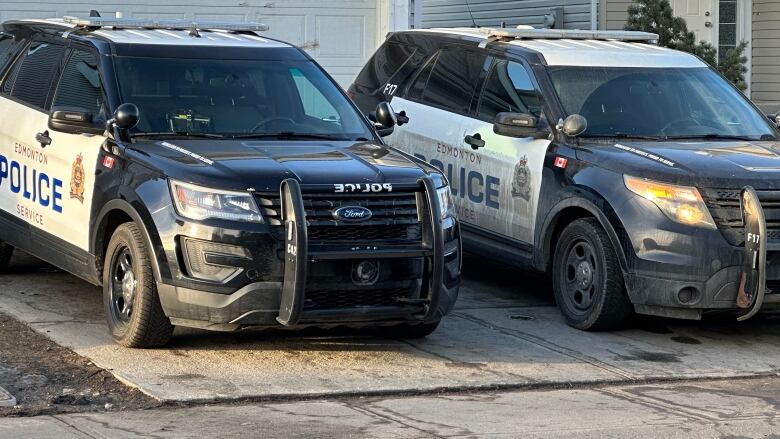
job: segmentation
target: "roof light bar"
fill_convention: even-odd
[[[209,30],[220,30],[238,32],[247,31],[260,32],[269,30],[269,26],[265,24],[253,22],[236,22],[202,21],[178,20],[174,19],[156,20],[125,18],[103,17],[86,17],[64,16],[63,22],[79,27],[95,28],[104,27],[110,27],[124,29],[132,28],[139,29],[186,29]]]
[[[657,43],[659,36],[653,33],[630,31],[604,31],[582,30],[554,29],[526,29],[522,28],[518,29],[506,28],[479,28],[478,30],[489,37],[498,38],[531,39],[580,39],[609,40],[641,42]]]

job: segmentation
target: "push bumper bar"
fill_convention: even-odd
[[[282,325],[289,326],[304,322],[359,321],[406,318],[422,321],[432,319],[438,308],[444,274],[444,239],[438,198],[434,181],[428,178],[424,178],[406,188],[395,188],[412,190],[422,195],[423,203],[418,203],[423,227],[422,242],[418,248],[401,249],[363,248],[357,247],[339,250],[327,250],[311,249],[308,242],[307,223],[302,189],[297,180],[287,179],[281,183],[281,207],[285,229],[285,255],[284,278],[279,313],[276,319]],[[335,260],[399,258],[420,258],[424,259],[422,291],[419,299],[409,299],[399,302],[399,306],[388,309],[356,308],[305,311],[304,306],[306,298],[308,264],[321,260]],[[306,186],[306,193],[333,192],[333,186]]]
[[[766,286],[767,234],[765,216],[758,196],[752,187],[748,186],[742,189],[740,196],[741,211],[745,228],[745,255],[739,285],[737,300],[737,306],[748,311],[737,319],[742,322],[752,317],[758,313],[763,305]]]

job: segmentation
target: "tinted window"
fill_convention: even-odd
[[[425,103],[458,113],[468,113],[473,93],[485,60],[485,55],[461,48],[455,49],[443,49],[434,61],[430,75],[421,74],[412,88],[412,93],[414,97],[414,90],[421,91],[417,98]]]
[[[243,135],[275,136],[298,134],[338,139],[372,138],[371,133],[357,112],[340,90],[315,63],[308,61],[282,61],[264,62],[251,60],[118,57],[116,61],[117,72],[123,102],[132,102],[140,108],[141,117],[136,132],[197,133],[210,133],[228,136]]]
[[[0,33],[0,71],[4,71],[5,69],[15,57],[24,41],[21,39],[14,39],[13,35]]]
[[[406,45],[389,42],[385,42],[376,52],[364,71],[359,76],[357,82],[363,85],[371,86],[369,85],[379,86],[383,85],[390,80],[412,56],[415,52],[414,48]]]
[[[766,117],[755,110],[746,98],[719,75],[708,68],[617,68],[595,67],[550,67],[549,71],[554,87],[567,114],[580,114],[588,120],[587,136],[634,136],[667,138],[672,137],[704,137],[735,136],[759,139],[763,137],[773,138],[774,134]]]
[[[53,106],[76,107],[84,109],[96,116],[100,114],[103,106],[103,94],[95,56],[91,53],[82,51],[74,51],[68,61],[63,71],[53,104]]]
[[[22,62],[16,78],[12,85],[11,96],[36,107],[45,108],[46,100],[49,93],[53,78],[65,51],[65,47],[48,43],[34,42],[28,49]]]
[[[523,65],[505,60],[496,60],[487,79],[480,101],[479,110],[480,118],[491,120],[500,112],[528,113],[538,117],[541,113],[541,99],[534,87],[529,74]]]

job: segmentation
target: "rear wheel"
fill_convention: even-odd
[[[14,251],[14,247],[4,242],[0,241],[0,272],[6,272],[10,263]]]
[[[616,254],[605,232],[597,220],[593,218],[575,220],[565,228],[559,238],[555,250],[553,268],[553,279],[556,301],[567,323],[573,327],[585,330],[608,330],[622,327],[633,313],[633,308],[626,293],[621,270]]]
[[[110,332],[117,343],[125,347],[142,348],[162,346],[168,342],[172,335],[173,327],[163,311],[158,296],[147,250],[140,231],[134,223],[126,223],[119,226],[111,238],[106,253],[106,261],[103,272],[103,283],[104,303]]]

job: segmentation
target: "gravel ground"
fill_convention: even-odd
[[[17,398],[17,405],[12,408],[0,408],[0,416],[32,416],[46,414],[152,408],[160,405],[156,400],[120,382],[109,373],[68,349],[60,346],[21,323],[0,313],[0,385]]]

